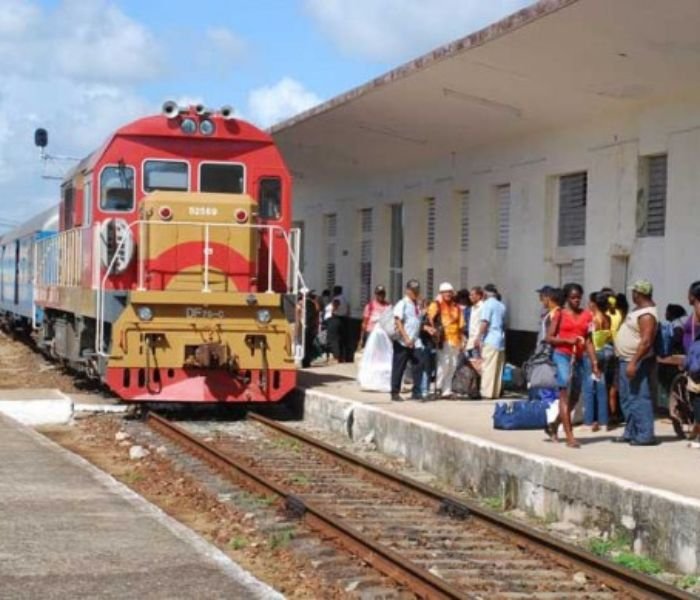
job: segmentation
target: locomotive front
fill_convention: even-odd
[[[123,399],[137,401],[220,402],[259,402],[280,400],[295,387],[294,300],[301,286],[297,257],[299,240],[290,228],[290,175],[269,135],[238,119],[232,119],[229,108],[215,114],[202,107],[181,108],[166,102],[162,116],[144,118],[118,130],[103,148],[85,161],[64,181],[60,234],[46,244],[38,270],[37,299],[46,312],[41,341],[58,358],[98,376]],[[58,275],[49,267],[56,259]]]

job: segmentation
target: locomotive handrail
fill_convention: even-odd
[[[287,278],[292,280],[286,282],[287,293],[294,293],[295,299],[301,288],[303,295],[303,308],[301,316],[302,332],[306,326],[306,289],[299,265],[299,229],[294,228],[287,231],[279,225],[265,224],[215,223],[196,221],[151,221],[140,219],[127,224],[130,231],[139,226],[138,257],[138,275],[137,290],[146,292],[145,279],[146,242],[147,238],[144,234],[145,227],[153,225],[162,226],[185,226],[204,227],[204,265],[202,294],[211,291],[209,284],[210,227],[246,229],[252,229],[268,233],[268,277],[266,293],[275,293],[273,289],[274,241],[278,234],[282,237],[288,251],[288,267]],[[95,348],[96,354],[105,358],[110,357],[104,346],[105,293],[107,280],[113,273],[118,256],[127,240],[125,235],[118,243],[97,289],[96,308],[96,331]],[[295,344],[294,357],[298,361],[305,353],[305,336],[301,334],[301,344]],[[293,260],[293,268],[289,268]]]

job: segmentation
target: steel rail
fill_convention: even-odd
[[[271,493],[283,499],[288,513],[304,522],[308,526],[325,537],[333,539],[341,546],[396,582],[407,587],[419,597],[431,600],[470,600],[474,597],[402,557],[397,553],[363,535],[337,518],[328,514],[301,496],[293,494],[281,486],[269,480],[249,466],[218,450],[183,428],[150,411],[146,417],[146,424],[157,432],[186,448],[192,454],[199,457],[228,476],[238,480],[244,480],[258,491],[267,494]]]
[[[638,599],[658,598],[684,600],[692,600],[698,598],[676,587],[601,558],[589,552],[489,510],[472,501],[456,497],[404,476],[396,474],[297,430],[288,427],[256,413],[250,412],[248,418],[290,437],[331,455],[355,470],[363,472],[370,478],[405,490],[432,501],[441,512],[462,518],[468,515],[475,517],[515,537],[515,542],[546,553],[561,564],[586,572],[614,590],[628,594]]]

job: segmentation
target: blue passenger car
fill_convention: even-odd
[[[38,240],[56,234],[58,227],[58,207],[53,207],[43,212],[12,230],[0,236],[0,315],[9,326],[29,329],[41,324],[42,312],[35,306],[33,289],[35,260],[35,245]]]

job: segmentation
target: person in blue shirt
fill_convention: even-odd
[[[505,364],[505,329],[506,307],[500,300],[500,294],[494,284],[489,284],[483,287],[486,298],[482,307],[480,317],[481,321],[479,333],[476,343],[476,348],[479,352],[483,360],[482,367],[480,391],[482,398],[488,399],[499,398],[501,394],[503,369]]]

